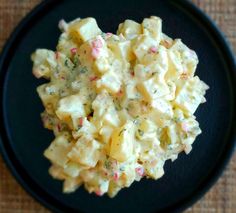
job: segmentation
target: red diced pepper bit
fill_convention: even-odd
[[[113,176],[114,181],[117,181],[119,178],[118,172],[115,172]]]
[[[117,96],[119,96],[119,97],[123,95],[123,91],[121,90],[120,89],[118,93],[117,91]]]
[[[140,176],[144,176],[144,171],[143,167],[138,167],[136,168],[135,169],[136,173]]]
[[[91,54],[94,59],[98,58],[99,56],[100,50],[99,49],[94,47],[93,49],[92,47],[92,51]]]
[[[106,34],[106,38],[108,38],[112,36],[112,33],[108,32]]]
[[[103,194],[101,190],[96,190],[95,193],[97,196],[102,196]]]
[[[57,128],[60,133],[61,130],[61,125],[59,124],[57,124]]]
[[[150,54],[151,53],[157,53],[157,47],[153,46],[149,49]]]
[[[131,76],[134,77],[135,75],[134,71],[131,71]]]
[[[91,81],[95,81],[99,78],[96,76],[92,76],[88,79]]]
[[[56,50],[55,55],[56,60],[60,59],[59,58],[59,52],[57,51]]]
[[[82,126],[83,126],[83,117],[80,117],[79,120],[79,125]]]
[[[89,120],[89,122],[92,118],[93,117],[89,115],[88,117],[87,115],[87,120]]]
[[[101,40],[102,39],[97,38],[99,39],[97,39],[93,41],[92,42],[92,47],[95,48],[102,48],[103,44]]]
[[[71,48],[70,51],[72,55],[75,55],[77,52],[77,48]]]

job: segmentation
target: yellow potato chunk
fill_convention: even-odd
[[[55,53],[52,51],[45,49],[37,49],[31,56],[31,58],[33,62],[33,73],[35,77],[39,78],[43,77],[46,78],[50,78],[51,72],[55,69],[57,64],[55,60]]]
[[[134,126],[133,122],[129,121],[127,121],[125,125],[118,129],[114,131],[113,135],[112,133],[112,138],[110,150],[110,156],[121,162],[125,161],[130,157],[132,156],[134,143]]]
[[[114,72],[110,71],[105,73],[104,73],[101,78],[102,79],[98,80],[97,79],[96,86],[99,90],[105,89],[109,92],[114,93],[112,94],[117,93],[120,91],[121,86],[121,82],[118,76]]]
[[[136,137],[140,140],[147,140],[155,138],[156,136],[157,127],[155,123],[148,119],[145,119],[141,121],[137,128],[136,133]]]
[[[162,34],[161,35],[162,31],[162,20],[160,18],[153,16],[149,17],[151,18],[145,18],[142,23],[143,33],[148,35],[152,37],[156,40],[158,44],[160,43]]]
[[[138,84],[138,88],[140,92],[147,101],[151,101],[166,95],[169,93],[169,89],[167,85],[163,80],[158,78],[155,76],[151,78]]]
[[[79,43],[87,41],[90,39],[91,39],[100,34],[101,34],[101,31],[97,24],[96,20],[93,18],[92,18],[88,17],[90,18],[81,19],[77,21],[70,24],[68,30],[72,37],[76,38]]]
[[[60,100],[58,103],[58,107],[56,111],[57,112],[55,112],[59,119],[63,121],[68,122],[71,120],[74,127],[76,129],[78,125],[78,119],[81,117],[85,117],[86,115],[85,111],[84,106],[81,100],[81,96],[79,95],[71,95],[61,99]]]
[[[140,35],[142,32],[142,28],[140,24],[132,20],[125,20],[125,22],[120,24],[118,28],[117,34],[121,34],[127,39],[132,39],[138,35]]]
[[[77,163],[84,165],[84,166],[93,167],[96,165],[99,159],[100,154],[99,151],[100,146],[99,142],[91,138],[83,136],[84,137],[79,138],[76,143],[74,147],[72,149],[67,155],[70,160]]]
[[[202,81],[196,76],[195,77],[188,80],[184,83],[184,85],[179,88],[177,94],[176,93],[176,98],[174,101],[174,103],[188,114],[193,114],[201,103],[205,102],[205,100],[204,96],[206,92],[206,91],[209,87]]]
[[[67,155],[71,149],[72,147],[68,139],[65,135],[60,135],[55,138],[55,139],[45,151],[44,154],[44,156],[50,160],[53,163],[62,167],[66,167],[65,166],[69,159],[68,159]]]
[[[141,61],[142,59],[148,52],[151,47],[156,47],[158,43],[156,43],[158,42],[149,36],[145,35],[141,35],[137,37],[135,42],[134,43],[133,47],[133,51],[138,60]]]
[[[128,40],[124,40],[126,41],[122,41],[116,42],[118,41],[113,41],[108,43],[108,48],[110,48],[114,55],[116,57],[126,61],[130,61],[134,59],[135,59],[135,57],[132,51],[131,46],[131,42]]]

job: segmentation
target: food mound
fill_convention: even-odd
[[[44,127],[53,131],[55,138],[44,152],[45,157],[51,161],[52,165],[48,172],[55,178],[64,181],[63,192],[68,193],[75,191],[82,183],[89,193],[93,192],[100,196],[107,192],[110,197],[115,197],[119,190],[130,185],[144,177],[155,179],[162,177],[164,173],[163,167],[166,160],[175,160],[180,152],[184,151],[188,154],[191,150],[193,142],[201,132],[199,125],[195,118],[194,113],[200,104],[206,101],[204,96],[208,86],[194,74],[198,63],[198,58],[195,52],[187,47],[180,39],[173,40],[162,32],[162,19],[153,16],[145,19],[141,24],[131,20],[126,20],[120,24],[116,34],[102,32],[94,18],[75,19],[67,24],[63,19],[59,23],[59,27],[62,31],[55,51],[44,49],[38,49],[32,54],[33,66],[33,74],[38,78],[44,78],[49,81],[39,86],[37,91],[46,110],[41,115]]]

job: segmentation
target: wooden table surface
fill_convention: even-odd
[[[203,198],[185,212],[217,212],[236,213],[236,153],[235,153],[223,175],[214,186]],[[49,212],[46,209],[29,196],[15,180],[10,173],[3,161],[0,155],[0,213],[25,212]],[[206,12],[218,25],[227,37],[235,53],[236,49],[236,0],[193,0],[193,2]],[[40,0],[0,0],[0,50],[1,50],[6,40],[16,25],[32,8],[40,2]]]

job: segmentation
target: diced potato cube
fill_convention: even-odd
[[[121,34],[127,39],[132,39],[138,35],[140,35],[142,32],[142,28],[140,24],[132,20],[125,20],[125,22],[120,24],[118,28],[117,34]]]
[[[179,88],[178,88],[176,96],[176,98],[174,101],[175,105],[176,105],[185,111],[185,113],[189,114],[193,114],[196,110],[199,105],[205,101],[204,96],[206,92],[206,91],[209,87],[202,81],[196,76],[196,77],[190,79],[185,81],[185,84]]]
[[[196,53],[184,44],[181,40],[182,39],[176,39],[173,44],[170,50],[179,52],[181,54],[182,62],[183,66],[184,64],[184,72],[188,74],[191,77],[193,77],[194,74],[198,63],[198,58]]]
[[[104,143],[107,144],[109,143],[111,136],[114,130],[111,126],[104,126],[100,129],[99,133],[102,137]]]
[[[84,166],[93,167],[96,165],[100,155],[99,151],[100,145],[96,140],[83,136],[78,139],[75,145],[72,149],[67,155],[70,160],[71,158],[71,161],[84,165]]]
[[[63,135],[60,135],[55,138],[55,139],[45,151],[44,154],[44,156],[50,160],[53,163],[62,167],[66,167],[65,166],[69,159],[68,159],[67,155],[70,151],[72,146],[71,145],[67,137]]]
[[[129,80],[126,85],[125,90],[125,94],[127,99],[133,99],[137,98],[137,94],[138,92],[136,88],[137,83],[133,80]]]
[[[49,169],[49,174],[54,178],[59,180],[63,180],[69,177],[65,174],[64,169],[64,168],[56,164],[52,164]]]
[[[57,64],[56,60],[55,59],[55,53],[52,51],[45,49],[37,49],[31,56],[31,58],[33,62],[33,73],[35,77],[39,78],[43,77],[46,78],[50,78],[51,72],[56,68]]]
[[[171,106],[170,102],[163,99],[157,99],[152,101],[151,105],[153,109],[153,117],[162,118],[171,118],[173,115],[172,104]]]
[[[108,43],[108,48],[110,48],[114,55],[119,58],[126,61],[127,59],[127,61],[131,61],[131,60],[135,59],[135,57],[132,51],[131,46],[131,42],[128,40],[124,40],[126,41],[122,41],[116,42],[118,41],[113,41]]]
[[[156,138],[156,134],[157,130],[156,124],[150,120],[146,119],[145,119],[141,121],[137,128],[136,133],[136,137],[140,140],[147,140],[151,139]]]
[[[63,193],[71,193],[75,191],[76,191],[77,188],[82,184],[82,180],[78,178],[74,178],[70,177],[71,178],[68,178],[64,181],[63,186]]]
[[[70,40],[70,36],[66,33],[62,33],[60,37],[59,38],[58,43],[56,48],[58,52],[59,52],[67,56],[67,57],[71,57],[72,56],[71,49],[76,48],[77,48],[77,44],[71,39]]]
[[[164,161],[160,159],[161,160],[152,160],[149,164],[148,162],[145,166],[146,170],[145,170],[147,175],[152,178],[156,180],[156,179],[161,178],[164,174],[164,168],[163,170],[164,165]]]
[[[98,79],[95,86],[99,89],[105,89],[110,92],[114,94],[114,93],[118,93],[120,91],[121,83],[120,79],[118,77],[114,72],[111,71],[104,73],[99,81]]]
[[[104,72],[109,68],[108,60],[109,54],[110,54],[108,49],[106,43],[103,38],[99,35],[94,38],[89,40],[81,45],[79,49],[78,48],[79,59],[81,63],[91,69],[91,68],[95,68],[95,71],[103,73]]]
[[[114,131],[114,132],[112,135],[112,140],[110,150],[110,156],[121,162],[125,161],[130,157],[132,156],[134,143],[134,125],[132,121],[127,121],[127,123],[123,126],[120,128]]]
[[[60,99],[56,112],[55,112],[59,119],[66,122],[70,122],[72,119],[72,123],[75,129],[77,129],[78,125],[78,119],[81,117],[85,117],[86,115],[83,103],[82,103],[80,95],[71,95],[64,98]]]
[[[97,120],[97,128],[100,128],[102,124],[106,125],[110,125],[115,127],[119,126],[120,122],[118,115],[116,111],[115,106],[112,99],[106,91],[102,91],[96,98],[93,102],[92,105],[92,107],[94,111],[93,117]]]
[[[110,181],[109,186],[108,192],[108,196],[112,198],[120,191],[122,187],[117,184],[116,182],[112,181]]]
[[[175,83],[171,81],[168,81],[167,84],[169,88],[169,94],[165,96],[165,100],[167,100],[171,101],[175,99],[176,87]]]
[[[153,39],[149,36],[145,35],[141,35],[137,37],[135,42],[134,43],[133,47],[133,51],[138,60],[141,61],[142,59],[148,52],[151,47],[156,47],[158,43],[157,42],[157,41]]]
[[[160,79],[155,76],[137,85],[139,90],[147,101],[151,101],[166,95],[169,94],[169,89],[167,85],[164,81]]]
[[[179,78],[180,74],[184,72],[184,68],[182,62],[181,56],[179,52],[175,51],[172,51],[170,48],[168,51],[169,66],[168,71],[166,74],[165,79],[169,80],[173,80],[174,81]]]
[[[79,43],[87,41],[90,39],[91,39],[100,34],[101,34],[101,31],[97,24],[96,20],[93,18],[89,18],[91,17],[87,18],[81,19],[75,22],[70,24],[68,29],[71,36],[75,38],[76,38]]]
[[[174,124],[170,125],[167,127],[167,135],[169,138],[171,144],[175,144],[180,142],[180,139],[178,135],[176,125]]]
[[[168,70],[168,56],[166,47],[160,46],[157,48],[155,53],[150,53],[145,55],[142,60],[141,63],[145,65],[150,71],[151,69],[152,74],[154,73],[158,75],[160,78],[164,78],[165,75]]]
[[[79,129],[75,131],[72,131],[72,135],[74,139],[78,139],[80,137],[84,135],[90,136],[94,136],[95,135],[97,130],[93,123],[89,122],[85,116],[84,118],[80,118],[81,120],[82,126],[80,123]]]
[[[109,60],[108,59],[104,57],[99,57],[101,58],[97,58],[94,62],[94,66],[93,67],[96,72],[100,73],[104,73],[109,70],[110,66],[109,64]]]
[[[114,106],[109,106],[111,107],[107,108],[105,115],[104,113],[102,120],[103,118],[103,124],[108,125],[115,126],[113,127],[118,127],[120,123],[120,119],[119,119],[118,115]]]
[[[52,114],[54,113],[54,109],[58,106],[57,105],[59,99],[58,95],[54,94],[48,93],[46,90],[47,87],[51,85],[47,83],[48,84],[43,84],[37,87],[37,91],[42,102],[47,112],[47,113]]]
[[[145,18],[142,23],[143,33],[153,37],[157,42],[159,44],[161,40],[162,32],[162,20],[160,18],[153,16],[149,17],[151,18]]]
[[[160,45],[161,45],[167,48],[168,49],[172,46],[173,42],[173,39],[166,35],[167,34],[162,33]]]
[[[65,174],[69,176],[70,177],[74,178],[78,176],[79,176],[80,171],[86,168],[77,163],[73,162],[71,162],[71,161],[67,163],[65,168],[64,169]]]

